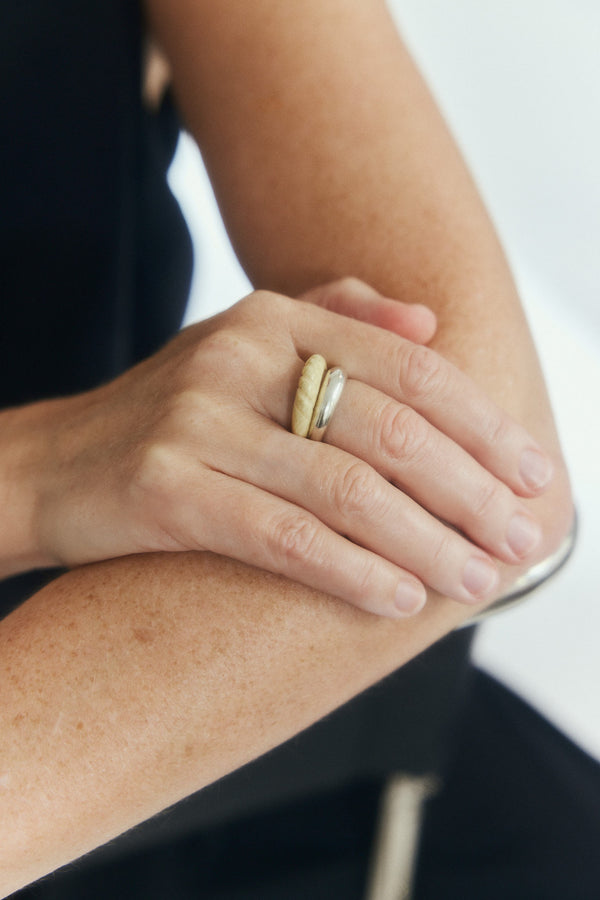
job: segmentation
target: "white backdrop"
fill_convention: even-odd
[[[515,272],[544,366],[574,484],[581,522],[579,546],[568,568],[522,607],[489,621],[480,630],[475,649],[476,660],[526,697],[600,760],[600,607],[598,599],[600,520],[600,430],[597,417],[600,392],[600,72],[600,5],[594,0],[510,0],[501,3],[470,0],[450,4],[441,0],[407,0],[389,3],[398,24],[435,93],[473,171],[494,218]],[[182,140],[171,174],[172,184],[191,226],[198,260],[187,321],[217,312],[242,296],[251,289],[228,246],[196,148],[189,139]]]

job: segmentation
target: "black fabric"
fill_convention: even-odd
[[[463,714],[457,723],[456,741],[443,778],[444,789],[430,802],[424,830],[415,900],[596,900],[600,894],[600,765],[572,742],[520,698],[486,674],[472,670]]]
[[[179,326],[187,296],[191,266],[190,242],[179,210],[166,185],[165,174],[177,133],[167,115],[149,116],[140,104],[141,26],[139,6],[131,0],[57,0],[51,4],[38,0],[23,0],[17,4],[3,4],[0,16],[0,81],[3,139],[0,149],[0,260],[2,311],[0,338],[0,406],[79,391],[112,377],[159,346]]]
[[[368,849],[371,843],[379,800],[380,785],[374,782],[355,784],[344,789],[316,795],[253,817],[245,817],[226,826],[198,832],[175,841],[167,841],[156,848],[141,850],[102,866],[77,864],[16,895],[17,900],[187,900],[193,898],[214,900],[362,900],[368,865]]]
[[[149,114],[141,104],[142,28],[140,9],[135,0],[24,0],[3,6],[0,15],[0,90],[3,138],[0,147],[0,407],[81,391],[110,379],[163,344],[180,326],[188,294],[192,263],[191,243],[180,210],[167,186],[166,175],[178,135],[178,123],[168,101],[158,114]],[[48,577],[29,574],[0,584],[0,616],[4,615]]]
[[[456,722],[452,750],[442,772],[441,789],[427,806],[413,900],[596,900],[600,893],[600,766],[518,697],[485,674],[473,668],[468,681],[462,712]],[[210,830],[200,829],[195,833],[102,865],[81,862],[14,896],[22,900],[238,900],[363,900],[382,781],[371,780],[328,791]]]

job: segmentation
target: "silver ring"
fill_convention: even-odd
[[[346,374],[340,367],[329,369],[324,379],[318,396],[308,432],[308,436],[311,440],[321,441],[333,415],[342,393],[346,382]]]

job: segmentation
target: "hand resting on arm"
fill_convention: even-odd
[[[532,455],[545,461],[532,438],[501,411],[473,383],[439,355],[380,328],[310,304],[263,292],[252,295],[224,314],[184,330],[161,351],[115,381],[86,394],[6,412],[3,438],[35,492],[31,545],[48,561],[68,566],[135,553],[166,550],[209,550],[282,574],[377,613],[395,616],[417,611],[425,601],[424,584],[467,604],[492,597],[499,581],[492,556],[512,564],[528,558],[541,539],[540,527],[516,495],[533,496],[547,485],[530,481],[522,471],[522,461]],[[314,346],[348,372],[349,380],[323,445],[288,433],[293,397],[302,366]],[[390,302],[354,281],[313,292],[309,297],[324,304],[349,305],[364,318],[384,317]],[[493,517],[479,517],[481,498],[493,497]],[[13,487],[14,520],[28,510]],[[404,315],[404,328],[421,329],[416,311]],[[32,452],[17,455],[26,441]]]
[[[470,614],[469,606],[452,602],[431,589],[427,605],[418,615],[399,621],[375,616],[276,575],[210,553],[158,552],[80,567],[52,583],[0,623],[2,703],[0,715],[0,890],[5,894],[88,851],[285,740],[420,652]],[[467,427],[470,445],[522,493],[528,493],[518,474],[521,455],[533,446],[526,432],[503,417],[506,451],[498,456],[499,445]],[[419,478],[409,479],[411,491],[441,492],[441,500],[469,510],[453,491],[446,494],[433,462],[458,456],[468,479],[495,479],[459,445],[440,433],[434,440],[448,442],[443,452],[413,463]],[[353,416],[369,417],[369,404],[361,405],[361,392],[377,390],[357,379],[348,405],[336,411],[331,437],[341,444],[355,440]],[[468,378],[455,373],[461,396],[456,422],[472,402],[489,417],[499,414]],[[552,542],[557,493],[555,481],[537,501],[539,518],[546,527],[540,553]],[[281,440],[298,442],[302,449],[320,445],[290,435],[275,423],[285,404],[279,392],[274,398],[272,429]],[[495,496],[511,510],[523,503],[500,481]],[[482,520],[482,541],[500,547],[503,534]],[[269,295],[266,299],[272,313],[297,302]],[[363,325],[370,338],[391,339],[396,348],[405,346],[400,339]],[[310,334],[321,311],[301,308]],[[499,591],[514,578],[515,567],[505,565]],[[233,314],[254,316],[255,297]],[[382,542],[398,524],[390,520],[380,532]],[[375,465],[404,463],[376,455]],[[427,563],[429,546],[425,534],[419,545]],[[427,408],[427,391],[411,399]],[[290,566],[303,564],[297,553],[288,555]],[[374,452],[366,442],[349,450]],[[326,454],[340,452],[334,445],[321,447]],[[286,399],[291,402],[294,384],[291,379]],[[406,534],[400,542],[403,553],[409,542]],[[356,604],[364,602],[363,593],[356,592]]]
[[[170,59],[178,100],[206,158],[233,240],[256,285],[295,296],[316,285],[351,273],[373,284],[383,295],[430,305],[439,320],[432,346],[524,427],[551,458],[555,474],[546,491],[532,499],[517,486],[518,452],[492,463],[498,437],[523,433],[491,428],[491,419],[471,423],[468,447],[415,409],[427,427],[480,465],[475,434],[488,450],[487,466],[508,466],[487,493],[480,494],[475,528],[486,548],[502,557],[498,592],[511,583],[517,570],[499,550],[509,518],[496,517],[496,504],[523,503],[543,529],[531,562],[555,550],[570,524],[572,513],[568,481],[540,370],[510,274],[480,200],[428,94],[396,35],[382,2],[309,0],[302,4],[235,0],[148,0],[152,25]],[[83,566],[50,585],[0,624],[3,703],[0,708],[0,889],[6,893],[86,851],[285,739],[417,654],[470,615],[473,609],[431,591],[420,614],[398,621],[374,616],[280,576],[206,553],[155,553]],[[378,365],[351,348],[352,359],[335,359],[340,335],[321,347],[322,310],[303,311],[300,345],[289,339],[286,376],[273,393],[269,413],[284,438],[281,409],[289,410],[302,355],[320,351],[347,366],[363,423],[365,391],[383,388],[366,377]],[[341,403],[321,453],[358,453],[340,446],[361,437],[349,423],[354,411]],[[434,477],[435,485],[455,478],[455,470]],[[255,403],[257,387],[251,377],[246,388]],[[302,438],[298,452],[317,453]],[[252,301],[233,313],[250,316]],[[261,295],[274,309],[281,301]]]

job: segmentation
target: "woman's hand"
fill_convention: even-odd
[[[551,465],[532,439],[467,378],[435,352],[381,328],[385,324],[427,341],[435,329],[435,319],[427,310],[397,305],[352,280],[309,293],[303,302],[264,292],[254,293],[223,314],[185,329],[158,353],[108,385],[80,396],[36,405],[35,425],[44,438],[37,453],[34,528],[40,554],[48,561],[69,565],[145,551],[200,549],[226,555],[310,585],[380,615],[399,616],[417,611],[425,601],[425,585],[466,604],[493,597],[498,583],[495,560],[518,565],[534,553],[542,533],[520,498],[540,494],[551,476]],[[295,392],[304,361],[315,351],[346,370],[349,378],[323,444],[298,437],[288,431]]]

